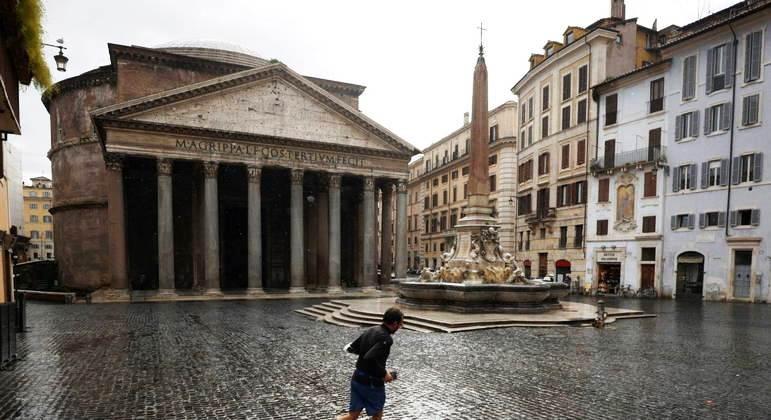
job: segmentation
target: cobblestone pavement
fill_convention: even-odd
[[[19,354],[23,359],[8,371],[0,372],[0,418],[145,418],[174,419],[193,418],[331,419],[347,407],[348,379],[355,359],[341,349],[357,335],[357,331],[313,321],[291,312],[315,301],[287,301],[200,302],[151,304],[58,305],[28,304],[29,332],[19,336]],[[536,329],[514,328],[455,334],[426,334],[398,331],[390,362],[401,378],[388,387],[387,419],[625,418],[771,418],[771,306],[763,305],[610,299],[609,305],[636,307],[660,315],[656,318],[619,321],[604,330],[570,327]]]

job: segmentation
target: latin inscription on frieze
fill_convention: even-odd
[[[305,151],[272,146],[229,142],[219,142],[204,140],[198,140],[176,139],[176,149],[189,152],[215,154],[224,154],[266,160],[305,163],[332,166],[365,167],[370,165],[366,159],[350,156],[316,151]]]

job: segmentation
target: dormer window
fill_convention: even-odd
[[[571,30],[571,32],[567,33],[565,37],[565,43],[568,44],[574,41],[574,34]]]
[[[547,57],[552,55],[554,51],[554,47],[551,46],[546,49],[546,55]]]

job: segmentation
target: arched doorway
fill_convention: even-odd
[[[525,260],[524,262],[523,260],[524,274],[525,278],[530,279],[531,277],[531,266],[532,264],[530,260]]]
[[[703,295],[704,256],[697,252],[690,251],[680,254],[677,259],[676,286],[676,298],[692,298],[700,299]]]
[[[569,285],[571,281],[570,275],[571,269],[571,263],[566,260],[557,260],[555,263],[555,269],[556,277],[555,281],[565,283]]]

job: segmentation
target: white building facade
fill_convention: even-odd
[[[662,288],[665,296],[756,302],[768,301],[771,254],[768,244],[771,234],[771,169],[766,155],[771,151],[769,117],[771,102],[768,80],[771,75],[768,48],[771,38],[768,25],[771,20],[771,1],[747,1],[676,30],[662,46],[662,56],[672,62],[666,77],[666,119],[664,137],[668,143],[667,156],[670,173],[666,184]]]

